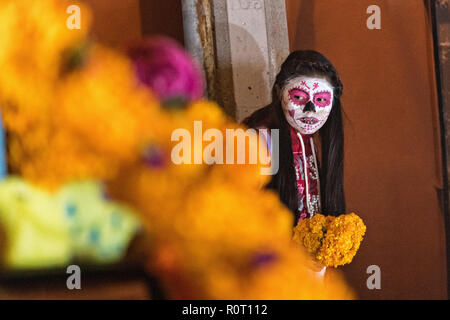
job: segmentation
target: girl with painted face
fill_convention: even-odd
[[[319,52],[309,51],[295,51],[290,54],[282,65],[272,90],[272,102],[267,106],[258,110],[244,121],[249,127],[256,128],[279,129],[279,170],[272,178],[268,187],[276,190],[279,194],[281,201],[293,212],[295,217],[294,224],[306,217],[311,217],[316,213],[321,213],[327,215],[337,215],[345,213],[345,201],[343,183],[343,148],[344,142],[340,99],[343,87],[336,70],[330,62]],[[313,139],[317,132],[320,137],[320,150],[321,158],[319,162]]]

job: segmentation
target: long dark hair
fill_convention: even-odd
[[[328,59],[318,52],[310,50],[292,52],[283,63],[275,81],[272,91],[272,102],[267,106],[258,110],[244,120],[244,124],[252,128],[265,127],[272,129],[279,129],[279,170],[272,178],[267,187],[278,191],[281,200],[295,215],[295,224],[298,220],[298,199],[290,132],[290,127],[283,113],[280,97],[282,89],[290,79],[300,76],[324,76],[334,88],[334,94],[333,105],[327,121],[319,131],[321,142],[321,155],[319,172],[321,184],[321,204],[322,214],[335,216],[339,214],[345,213],[345,201],[343,179],[344,140],[341,105],[340,98],[342,94],[343,86],[336,70]]]

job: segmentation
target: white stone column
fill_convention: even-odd
[[[203,65],[208,84],[208,94],[210,98],[217,101],[225,110],[228,114],[240,121],[254,111],[268,104],[271,100],[271,89],[280,65],[289,53],[289,47],[285,4],[284,0],[184,0],[183,7],[186,46],[199,61]],[[196,21],[192,17],[193,12],[196,16]]]

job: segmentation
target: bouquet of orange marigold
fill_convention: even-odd
[[[366,229],[365,225],[360,217],[354,213],[340,215],[336,217],[317,214],[310,218],[301,220],[294,229],[293,241],[304,246],[313,257],[327,267],[335,267],[350,263],[358,250],[363,239]]]

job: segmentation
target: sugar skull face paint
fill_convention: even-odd
[[[289,81],[284,87],[282,93],[282,105],[285,116],[289,124],[303,134],[312,134],[319,130],[326,122],[331,111],[333,103],[333,88],[329,82],[322,78],[314,77],[300,76]]]

